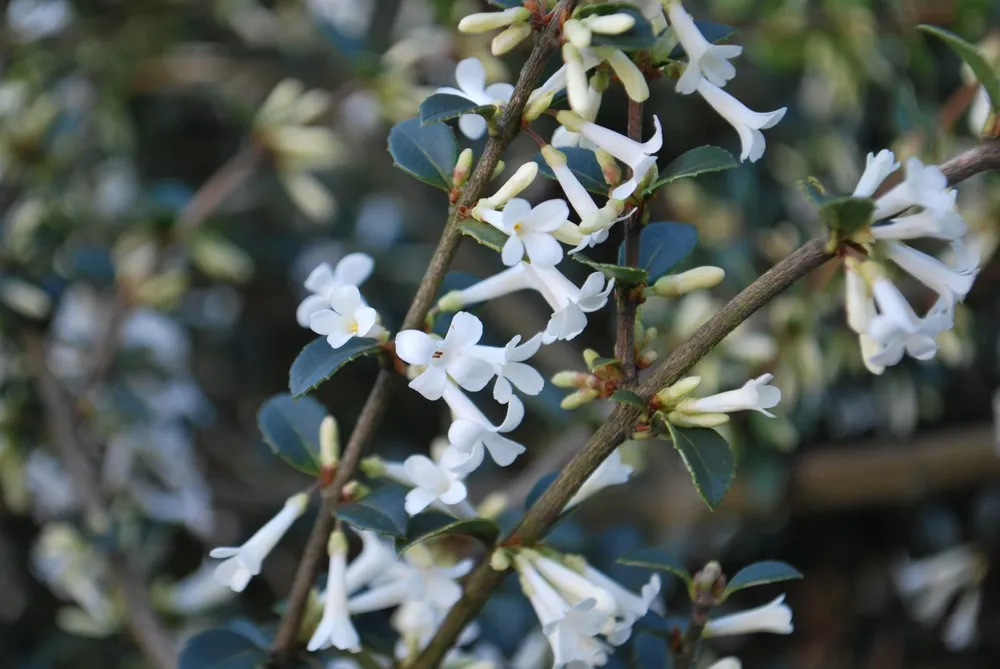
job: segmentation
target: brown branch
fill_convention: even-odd
[[[658,390],[674,383],[739,325],[779,293],[833,257],[826,249],[827,235],[809,241],[762,275],[735,297],[660,364],[638,388],[637,393],[648,402]],[[560,515],[567,502],[589,476],[632,431],[643,411],[628,405],[618,405],[604,424],[595,432],[581,452],[569,463],[529,510],[519,524],[501,543],[531,545],[540,541]],[[470,574],[463,590],[463,596],[450,610],[435,636],[410,669],[435,669],[465,627],[480,611],[492,592],[504,578],[507,572],[493,571],[487,559]],[[942,165],[941,169],[952,185],[980,172],[1000,169],[1000,141],[990,141],[966,152]]]
[[[53,442],[60,454],[76,494],[83,504],[87,522],[95,528],[105,528],[109,517],[95,474],[81,447],[74,432],[75,416],[72,404],[61,390],[59,382],[48,367],[44,339],[39,332],[26,332],[22,339],[29,366],[36,380]],[[109,553],[109,576],[115,581],[121,592],[126,610],[125,621],[141,650],[151,664],[159,669],[173,669],[177,660],[173,642],[152,606],[146,584],[127,554],[115,549]]]
[[[643,286],[627,286],[619,284],[616,290],[618,317],[615,356],[620,361],[625,385],[630,387],[635,383],[637,376],[634,333],[639,300]],[[645,199],[640,199],[638,204],[625,222],[623,243],[625,251],[624,264],[630,267],[638,266],[640,241],[645,205]],[[643,104],[629,99],[628,106],[627,132],[629,139],[642,142]]]
[[[563,0],[553,13],[554,18],[536,40],[533,50],[522,70],[511,97],[456,205],[452,207],[436,249],[400,329],[421,329],[439,291],[441,283],[456,252],[461,236],[462,212],[466,211],[480,199],[506,147],[520,131],[523,111],[535,83],[540,76],[549,58],[559,45],[560,17],[575,8],[576,0]],[[280,665],[286,662],[294,650],[306,602],[318,568],[339,501],[339,490],[349,479],[364,449],[371,440],[400,378],[390,369],[384,369],[379,375],[347,444],[329,493],[324,495],[322,507],[296,572],[286,611],[282,619],[271,650],[271,665]]]
[[[251,144],[240,151],[218,169],[198,190],[182,209],[174,227],[174,233],[178,236],[188,233],[199,226],[214,211],[247,179],[262,157],[262,152],[256,144]]]

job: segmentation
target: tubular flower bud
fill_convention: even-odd
[[[691,394],[697,388],[701,381],[701,376],[690,376],[682,379],[670,386],[659,391],[656,396],[663,406],[671,406],[683,398]]]
[[[563,26],[563,34],[570,43],[578,49],[584,49],[589,47],[591,43],[592,33],[590,29],[580,20],[576,19],[568,19]]]
[[[677,297],[698,290],[703,290],[711,288],[719,284],[725,277],[724,269],[713,266],[701,266],[679,274],[661,277],[653,286],[653,290],[656,295],[663,297]]]
[[[535,98],[529,100],[524,113],[524,118],[529,121],[533,121],[540,117],[550,106],[555,96],[555,92],[551,91],[542,94]]]
[[[474,217],[479,209],[500,209],[509,201],[514,198],[531,185],[538,173],[538,165],[534,162],[528,162],[521,166],[494,195],[480,200],[473,212]]]
[[[582,388],[587,386],[593,377],[589,374],[572,371],[563,371],[557,373],[552,377],[551,382],[555,387],[568,389],[571,388]]]
[[[566,410],[574,410],[594,400],[599,396],[599,391],[592,389],[581,389],[569,395],[562,400],[560,406]]]
[[[585,349],[582,354],[585,362],[589,369],[593,369],[594,363],[601,357],[599,353],[592,349]]]
[[[506,165],[504,161],[500,160],[497,164],[490,176],[490,180],[496,179],[504,172]]]
[[[494,37],[491,43],[491,53],[495,56],[499,56],[505,54],[511,50],[525,39],[530,36],[532,29],[530,24],[523,22],[511,25]]]
[[[670,423],[679,427],[694,427],[713,428],[725,424],[730,420],[728,414],[716,413],[688,414],[676,411],[667,414],[667,419]]]
[[[320,458],[321,466],[325,469],[329,469],[335,467],[339,460],[340,451],[339,432],[337,422],[333,416],[328,415],[322,421],[320,427]]]
[[[487,12],[470,14],[460,21],[458,27],[459,32],[466,33],[482,33],[512,25],[512,24],[527,21],[531,16],[531,12],[523,7],[516,7],[497,12]]]
[[[649,88],[645,77],[629,56],[619,49],[605,47],[594,50],[609,64],[623,85],[630,99],[637,102],[643,102],[649,98]]]
[[[620,166],[612,155],[602,149],[598,149],[595,153],[598,162],[601,168],[604,177],[609,186],[616,187],[621,183],[622,173]]]
[[[471,172],[474,155],[471,148],[466,148],[460,154],[453,171],[453,186],[460,187],[465,184]]]
[[[609,35],[619,35],[632,29],[635,24],[635,19],[631,15],[624,13],[613,14],[600,16],[593,15],[582,19],[582,23],[591,31],[595,33]]]

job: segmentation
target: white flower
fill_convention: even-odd
[[[526,200],[516,198],[509,201],[501,212],[488,209],[480,210],[479,215],[483,220],[509,235],[502,249],[502,261],[507,266],[512,266],[520,262],[527,253],[533,265],[541,267],[553,267],[561,261],[563,256],[562,248],[559,243],[552,235],[568,218],[568,207],[565,201],[556,199],[541,203],[533,208]]]
[[[632,171],[632,177],[626,182],[615,188],[611,193],[611,199],[624,200],[634,193],[639,184],[656,162],[656,154],[662,146],[662,130],[657,115],[653,117],[655,129],[653,137],[645,142],[637,142],[617,132],[591,122],[585,121],[577,115],[570,112],[559,112],[557,116],[560,123],[629,166]]]
[[[492,364],[497,377],[494,387],[493,397],[500,403],[505,404],[512,398],[513,387],[528,395],[538,395],[544,387],[544,379],[538,371],[523,362],[536,354],[543,341],[540,333],[521,345],[521,335],[515,335],[503,348],[478,345],[472,348],[471,353]]]
[[[467,492],[466,487],[457,474],[422,455],[412,455],[405,460],[403,466],[406,474],[416,487],[408,492],[405,499],[405,511],[412,516],[418,514],[437,500],[446,505],[458,504],[466,499]]]
[[[628,481],[633,470],[631,466],[623,464],[620,449],[615,449],[584,482],[575,494],[565,506],[564,511],[570,509],[584,501],[606,487],[623,484]]]
[[[586,92],[580,94],[584,97],[578,108],[574,109],[584,120],[592,122],[596,120],[603,98],[603,94],[588,83]],[[592,142],[583,139],[579,133],[574,133],[560,124],[553,133],[551,140],[551,145],[557,147],[578,147],[593,150],[597,147]]]
[[[662,604],[657,598],[661,588],[661,580],[659,575],[654,573],[638,595],[626,589],[603,573],[587,564],[583,572],[583,576],[609,594],[613,599],[615,606],[615,621],[613,629],[607,633],[608,642],[617,647],[627,641],[631,634],[632,626],[651,609],[661,614],[664,612]]]
[[[904,180],[881,197],[876,200],[876,208],[874,214],[876,220],[898,214],[914,206],[918,206],[935,211],[943,211],[951,209],[954,204],[954,191],[948,188],[947,179],[937,165],[925,165],[917,158],[911,157],[904,164]]]
[[[515,557],[515,564],[522,587],[543,627],[543,631],[549,642],[554,656],[554,669],[559,667],[600,666],[606,663],[610,648],[596,637],[608,623],[609,618],[606,613],[595,609],[596,599],[585,599],[572,606],[522,553]]]
[[[242,592],[252,577],[260,573],[262,562],[294,522],[306,509],[308,502],[308,494],[300,493],[289,498],[279,512],[240,547],[221,547],[213,549],[210,553],[210,557],[225,560],[216,567],[215,578],[228,586],[235,592]]]
[[[612,198],[602,207],[598,207],[593,198],[568,166],[565,154],[548,145],[541,148],[541,152],[545,161],[553,172],[580,221],[579,231],[586,236],[572,253],[607,238],[607,232],[614,223],[624,219],[621,214],[625,206],[623,201]]]
[[[464,560],[452,566],[437,566],[423,546],[415,546],[405,553],[402,560],[396,560],[386,569],[370,581],[368,590],[349,598],[346,609],[352,614],[359,614],[403,605],[407,602],[425,600],[439,610],[447,611],[461,596],[461,588],[456,581],[470,571],[473,565],[473,560]],[[392,547],[386,547],[390,552]]]
[[[954,241],[964,236],[968,229],[966,222],[958,212],[952,210],[944,211],[936,211],[929,209],[923,209],[922,211],[898,218],[890,219],[887,223],[871,226],[870,231],[874,240],[902,240],[918,238],[934,238]]]
[[[775,416],[766,409],[774,408],[780,401],[781,397],[780,389],[768,385],[773,378],[772,374],[764,374],[754,379],[751,379],[739,389],[725,392],[702,398],[685,400],[678,406],[678,410],[687,413],[717,413],[722,414],[745,410],[755,410],[769,417]]]
[[[332,268],[326,263],[322,263],[311,272],[305,281],[304,286],[311,294],[302,301],[296,311],[297,322],[303,327],[309,327],[312,314],[328,308],[330,296],[338,288],[349,285],[359,286],[371,275],[375,261],[365,253],[353,253],[345,256],[337,263],[336,268]]]
[[[441,464],[460,475],[466,475],[480,466],[487,451],[496,464],[503,467],[509,465],[526,450],[524,446],[503,436],[517,427],[524,418],[524,406],[516,396],[510,397],[505,418],[501,426],[494,426],[455,384],[446,381],[443,397],[456,418],[448,430],[449,447],[441,457]]]
[[[315,631],[307,645],[307,650],[311,652],[331,647],[352,652],[360,652],[360,638],[351,621],[347,606],[346,573],[346,560],[348,549],[346,538],[341,530],[335,530],[331,535],[328,543],[329,569],[324,601],[323,615]]]
[[[898,364],[905,353],[918,360],[929,360],[935,356],[937,349],[936,336],[951,326],[951,302],[946,298],[932,309],[925,320],[917,316],[905,298],[891,281],[883,277],[877,277],[871,289],[880,313],[869,322],[867,334],[878,347],[875,353],[867,357],[870,363],[881,368]]]
[[[707,637],[730,636],[758,632],[765,632],[779,634],[790,634],[793,630],[791,609],[784,603],[784,594],[766,605],[745,611],[720,617],[709,621],[705,626],[703,634]]]
[[[962,595],[954,611],[948,620],[943,631],[943,640],[948,650],[957,651],[970,647],[977,637],[977,621],[982,602],[982,592],[978,589],[971,589]]]
[[[459,62],[455,71],[455,75],[458,88],[444,87],[436,89],[433,93],[453,95],[464,98],[480,106],[508,102],[513,91],[513,86],[506,83],[497,83],[486,86],[486,69],[478,58],[467,58]],[[476,114],[464,114],[459,119],[459,127],[463,134],[470,139],[479,139],[487,130],[487,122],[483,117]]]
[[[881,246],[887,257],[909,274],[942,296],[949,296],[957,301],[962,301],[974,283],[979,270],[979,261],[975,252],[961,240],[955,240],[950,246],[956,257],[955,267],[950,266],[934,257],[899,242],[887,241]]]
[[[749,109],[733,96],[711,83],[706,78],[698,81],[697,90],[713,109],[735,128],[740,137],[742,150],[740,160],[755,162],[763,156],[766,146],[766,142],[761,130],[773,127],[781,120],[787,111],[784,107],[771,112],[755,112]]]
[[[549,321],[543,336],[543,343],[550,343],[557,340],[572,340],[585,329],[587,322],[585,314],[603,308],[614,285],[613,279],[605,283],[605,276],[598,271],[589,275],[583,286],[578,288],[556,269],[531,268],[528,272],[530,286],[542,294],[554,312]]]
[[[410,382],[409,386],[430,400],[441,399],[449,376],[465,389],[475,392],[481,390],[493,376],[493,366],[470,353],[469,349],[481,339],[483,329],[482,322],[475,316],[467,312],[460,312],[455,314],[443,342],[419,330],[407,330],[397,333],[396,340],[396,354],[407,363],[427,367],[422,373]]]
[[[192,616],[206,611],[227,602],[233,598],[234,594],[231,589],[217,581],[214,576],[216,565],[207,561],[196,570],[170,586],[166,593],[166,604],[172,612],[188,616]]]
[[[666,8],[670,23],[688,58],[686,69],[678,81],[675,90],[683,94],[690,94],[696,90],[702,77],[717,86],[722,87],[736,75],[735,67],[728,61],[742,54],[742,47],[731,45],[714,45],[704,37],[690,15],[684,8],[679,0],[670,0]]]
[[[335,349],[339,348],[355,337],[368,337],[377,326],[377,313],[373,308],[365,306],[357,287],[349,285],[334,290],[330,296],[328,308],[311,314],[309,326],[316,334],[325,335],[330,346]]]
[[[348,594],[354,593],[362,587],[376,578],[387,573],[388,569],[399,562],[397,556],[391,545],[374,532],[365,530],[358,533],[362,540],[362,551],[348,566],[345,573],[345,589]]]
[[[708,669],[742,669],[742,665],[739,659],[735,657],[727,657],[719,660],[712,664]]]
[[[900,163],[896,161],[893,152],[883,148],[877,155],[870,152],[867,156],[865,169],[857,184],[852,196],[859,198],[866,198],[871,197],[886,178],[900,167]]]
[[[531,562],[538,571],[568,602],[576,604],[589,599],[594,601],[596,609],[606,614],[607,619],[604,629],[610,629],[613,622],[612,618],[617,610],[616,602],[611,594],[583,575],[554,559],[534,552],[530,551],[524,554],[530,555]]]

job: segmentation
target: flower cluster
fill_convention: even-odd
[[[979,257],[966,241],[967,225],[955,208],[956,190],[948,188],[947,179],[938,167],[923,165],[918,158],[909,158],[904,165],[904,180],[874,201],[874,218],[877,222],[853,237],[868,254],[862,258],[850,256],[845,259],[847,324],[858,335],[865,364],[872,373],[881,374],[885,368],[899,363],[906,354],[921,361],[935,357],[938,336],[953,327],[955,306],[966,297],[979,271]],[[885,261],[889,261],[934,292],[938,297],[921,318],[889,277]],[[891,151],[883,150],[876,155],[869,154],[866,167],[854,192],[855,197],[871,197],[886,178],[900,167]],[[950,258],[941,260],[903,242],[916,239],[938,240],[947,244]]]

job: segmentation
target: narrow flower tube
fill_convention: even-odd
[[[345,573],[348,548],[346,538],[341,530],[335,530],[331,535],[328,543],[329,567],[323,614],[320,622],[307,645],[307,649],[311,652],[330,647],[352,652],[360,652],[360,638],[351,621],[348,611]]]
[[[747,410],[755,410],[769,417],[775,416],[766,409],[774,408],[780,401],[782,395],[779,389],[769,385],[774,376],[768,373],[747,382],[744,386],[739,389],[725,392],[702,398],[685,400],[678,406],[678,410],[684,413],[715,413],[724,414],[736,411]]]
[[[711,620],[705,625],[703,636],[708,637],[731,636],[759,632],[763,632],[779,634],[789,634],[793,631],[792,616],[792,611],[784,602],[784,594],[766,605],[738,613],[724,616]]]
[[[962,301],[970,290],[979,271],[978,260],[970,250],[960,241],[953,243],[952,248],[956,250],[959,257],[958,267],[953,268],[938,259],[899,242],[887,241],[883,247],[887,256],[905,271],[940,295],[949,295],[958,301]]]
[[[684,72],[678,81],[675,89],[678,93],[689,94],[694,92],[703,78],[716,86],[722,87],[736,75],[735,67],[728,61],[742,54],[742,47],[733,45],[714,45],[703,36],[691,16],[684,8],[679,0],[665,0],[665,4],[670,23],[688,58],[688,62]]]
[[[362,542],[362,551],[347,567],[345,575],[345,589],[348,594],[352,594],[377,577],[387,572],[391,566],[397,563],[397,558],[394,550],[391,545],[374,532],[366,530],[359,532]]]
[[[952,241],[963,237],[968,230],[968,226],[960,214],[954,210],[938,211],[923,208],[920,212],[897,218],[891,219],[886,223],[870,227],[871,236],[877,240],[905,240],[917,238],[934,238]]]
[[[240,547],[223,547],[215,548],[209,553],[210,557],[225,560],[216,567],[215,578],[237,592],[242,592],[253,576],[259,574],[263,561],[280,540],[297,518],[302,515],[308,503],[308,494],[300,493],[289,498],[279,512]]]
[[[650,94],[648,84],[645,76],[638,67],[626,53],[619,49],[607,47],[597,47],[594,52],[609,64],[624,87],[629,98],[636,102],[643,102],[648,99]]]
[[[519,6],[496,12],[488,12],[476,13],[465,16],[458,24],[458,31],[464,33],[478,33],[487,32],[510,25],[514,23],[527,21],[531,17],[531,13],[528,9]]]
[[[696,88],[710,106],[735,128],[740,137],[742,149],[740,160],[755,162],[763,156],[766,146],[766,142],[761,130],[774,127],[783,117],[788,109],[783,108],[770,112],[755,112],[749,109],[738,100],[706,79],[701,79]]]
[[[876,220],[896,215],[913,206],[917,206],[936,211],[949,210],[954,204],[954,194],[947,186],[947,179],[937,165],[925,165],[916,157],[907,160],[904,165],[905,176],[903,181],[876,200],[874,216]]]
[[[845,281],[846,297],[845,301],[848,325],[855,333],[862,334],[867,332],[872,320],[876,315],[875,303],[870,289],[867,282],[862,273],[861,263],[853,258],[848,257],[845,261]]]
[[[610,486],[624,484],[628,481],[633,470],[631,466],[623,464],[620,449],[615,449],[584,482],[575,494],[565,506],[564,511],[567,511],[594,495],[601,490]]]
[[[497,210],[503,208],[504,205],[531,185],[538,173],[538,164],[530,160],[521,166],[494,195],[479,201],[474,209],[473,213],[474,217],[479,209]]]

